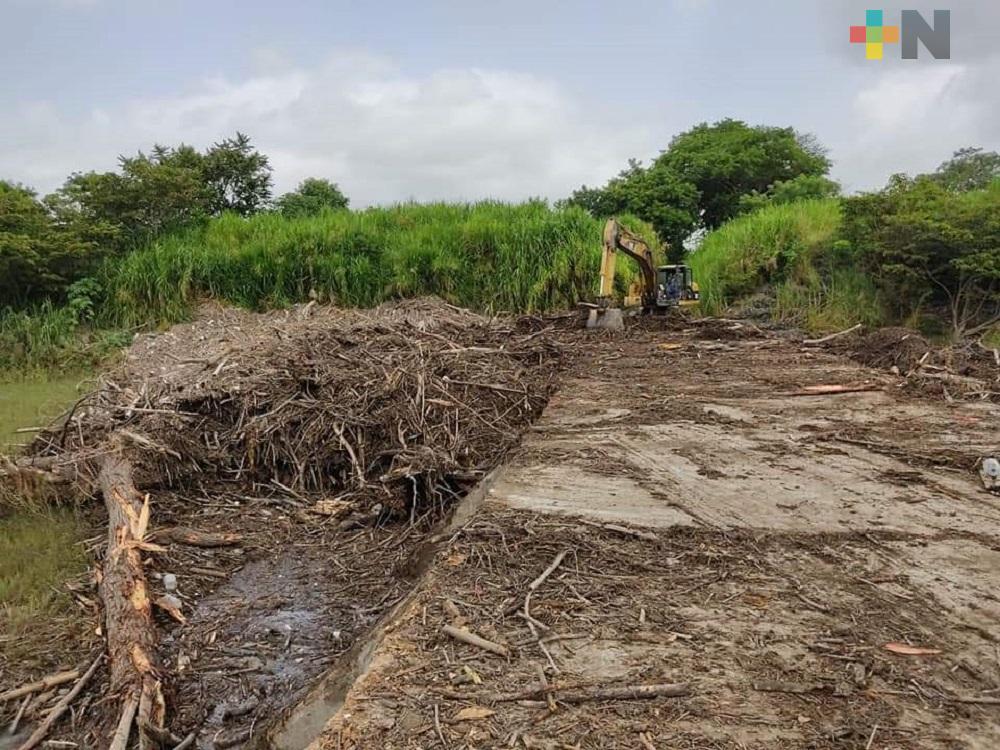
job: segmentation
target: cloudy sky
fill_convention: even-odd
[[[240,129],[271,157],[277,192],[287,190],[309,175],[338,181],[357,206],[402,200],[561,197],[582,183],[602,183],[633,157],[649,160],[677,133],[699,122],[729,117],[811,131],[830,149],[835,175],[850,191],[879,186],[892,172],[931,170],[958,147],[975,144],[1000,151],[1000,4],[993,0],[944,0],[884,5],[887,23],[898,22],[900,7],[915,8],[931,19],[934,6],[952,10],[952,60],[903,61],[892,46],[883,62],[866,61],[861,47],[848,44],[848,26],[862,23],[870,2],[845,0],[560,0],[284,0],[0,0],[0,112],[0,175],[48,192],[72,171],[113,168],[118,154],[183,141],[202,148]]]

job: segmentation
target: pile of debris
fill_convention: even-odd
[[[297,500],[364,508],[369,515],[415,519],[433,514],[499,463],[547,402],[565,350],[552,337],[553,328],[540,319],[491,320],[432,298],[383,305],[372,311],[347,311],[311,305],[263,315],[220,309],[204,310],[195,323],[139,338],[123,365],[107,376],[58,423],[38,435],[27,457],[0,460],[0,477],[26,491],[73,487],[82,496],[102,495],[108,512],[108,543],[99,577],[113,689],[121,698],[120,734],[127,740],[133,722],[141,728],[143,745],[161,743],[166,711],[143,554],[161,551],[150,522],[150,493],[239,487],[252,494],[284,494]]]
[[[889,327],[876,330],[855,340],[851,345],[851,357],[869,366],[889,370],[906,378],[911,386],[922,393],[939,396],[949,400],[958,399],[1000,401],[1000,352],[985,346],[980,342],[968,341],[948,346],[936,347],[917,332],[906,328]]]

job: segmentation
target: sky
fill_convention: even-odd
[[[697,124],[729,117],[813,133],[829,150],[835,176],[849,192],[881,187],[892,173],[930,171],[964,145],[1000,150],[1000,6],[995,0],[946,0],[884,4],[886,23],[898,23],[900,7],[918,9],[930,21],[934,7],[951,9],[951,59],[900,60],[899,45],[887,45],[885,60],[865,61],[863,48],[849,43],[849,25],[862,24],[872,0],[614,0],[368,0],[362,3],[333,0],[0,0],[0,176],[48,193],[74,171],[114,169],[118,155],[183,142],[202,148],[242,130],[271,158],[276,194],[292,189],[305,177],[325,177],[338,183],[356,207],[402,201],[562,198],[582,184],[601,185],[634,157],[648,163],[679,133]]]

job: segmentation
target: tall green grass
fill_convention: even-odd
[[[763,291],[769,300],[770,314],[776,319],[818,330],[848,326],[858,321],[875,325],[883,320],[883,311],[874,285],[861,271],[837,239],[840,222],[840,205],[838,200],[812,200],[794,203],[768,206],[733,220],[707,235],[699,248],[690,254],[689,261],[701,290],[701,309],[708,314],[719,314],[746,297]]]
[[[405,205],[352,212],[334,210],[313,217],[289,218],[269,213],[247,219],[225,215],[198,229],[165,238],[107,268],[102,283],[108,294],[100,316],[119,325],[133,326],[151,321],[169,322],[184,318],[199,298],[212,297],[253,309],[267,309],[315,298],[349,306],[371,306],[392,298],[436,294],[453,303],[487,311],[527,312],[568,307],[595,294],[600,260],[602,224],[580,209],[553,210],[541,201],[514,205],[500,203]],[[626,220],[635,229],[650,235],[650,229],[634,219]],[[622,281],[629,276],[628,264],[622,263]]]
[[[16,665],[21,658],[38,657],[37,645],[49,639],[51,656],[40,656],[43,663],[57,661],[63,649],[59,644],[84,635],[87,620],[70,611],[72,602],[64,586],[67,579],[83,574],[86,570],[87,556],[81,542],[90,529],[72,510],[49,510],[36,513],[19,512],[7,515],[0,506],[0,660]]]
[[[91,368],[128,343],[131,337],[125,332],[112,328],[99,328],[80,324],[77,313],[68,306],[60,306],[45,302],[27,310],[0,309],[0,382],[37,373],[49,373],[54,371],[75,372]]]

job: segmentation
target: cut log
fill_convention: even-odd
[[[118,455],[112,454],[104,460],[98,480],[108,513],[108,547],[103,565],[100,592],[104,607],[112,690],[123,697],[125,704],[139,693],[138,718],[140,727],[145,722],[156,727],[164,726],[165,705],[160,682],[156,630],[141,555],[149,520],[148,495],[144,498],[133,485],[131,465]],[[140,749],[153,746],[144,732],[140,732]]]
[[[151,535],[156,542],[177,543],[196,547],[211,548],[237,545],[242,542],[243,536],[235,533],[217,532],[206,532],[186,527],[177,526],[158,530]]]

